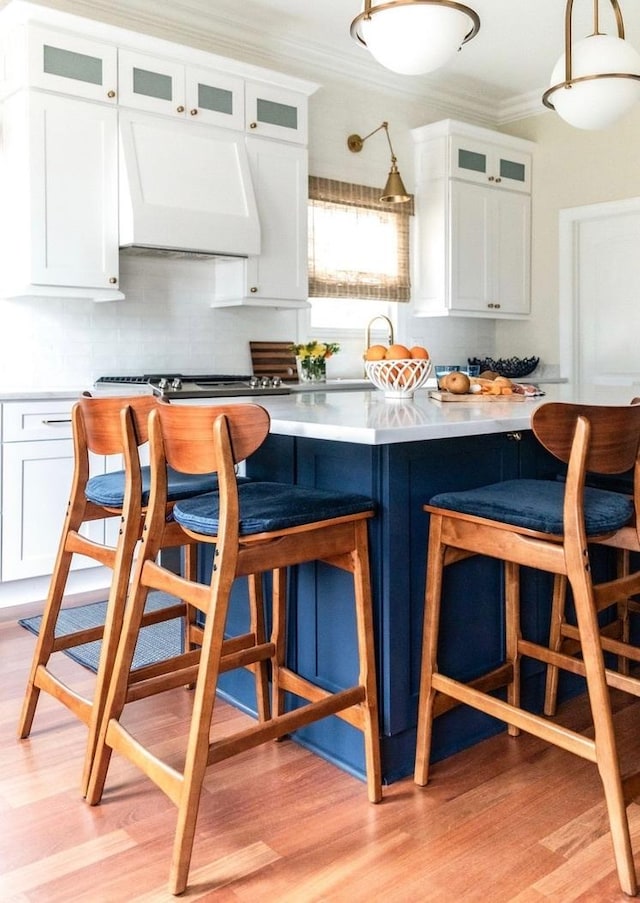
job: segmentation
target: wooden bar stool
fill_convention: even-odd
[[[81,791],[86,793],[96,739],[120,632],[135,550],[140,538],[149,495],[150,467],[140,465],[138,448],[148,441],[148,416],[158,403],[151,395],[130,397],[80,398],[73,408],[74,471],[70,496],[47,600],[35,649],[18,729],[18,737],[25,738],[30,734],[41,689],[55,697],[89,727]],[[73,557],[77,553],[113,570],[104,625],[56,637],[56,628]],[[91,699],[81,696],[52,673],[49,664],[52,654],[102,638],[95,690]],[[176,501],[217,489],[217,477],[213,474],[190,475],[170,471],[168,479],[165,517],[169,515]],[[201,635],[184,604],[176,599],[176,604],[145,615],[144,625],[178,617],[185,618],[185,638],[190,645],[197,643]],[[80,531],[87,522],[119,516],[120,524],[116,546],[99,543],[83,536]],[[123,455],[124,470],[90,477],[89,453],[100,455]],[[260,671],[258,693],[263,717],[268,717],[268,674],[265,668]],[[196,547],[188,544],[185,551],[185,574],[195,578]],[[185,544],[182,530],[166,531],[161,548]],[[261,607],[261,600],[256,601],[256,610]]]
[[[466,491],[438,494],[425,506],[430,521],[415,781],[421,785],[427,784],[433,718],[461,702],[506,722],[512,735],[522,729],[597,764],[602,781],[620,887],[626,894],[635,895],[637,887],[626,807],[638,789],[638,776],[621,779],[608,687],[612,686],[640,696],[640,682],[630,676],[606,670],[597,612],[620,598],[640,593],[640,572],[636,571],[599,585],[593,582],[589,561],[589,542],[608,540],[615,546],[628,528],[637,533],[633,515],[640,502],[640,409],[636,406],[613,407],[546,403],[533,412],[532,427],[541,444],[568,466],[567,481],[514,480]],[[505,561],[505,659],[501,666],[467,684],[439,672],[437,664],[438,634],[444,568],[474,553]],[[556,574],[555,584],[566,580],[572,589],[582,660],[523,638],[520,629],[519,580],[520,564]],[[595,731],[595,740],[523,709],[520,704],[520,660],[523,655],[585,676]],[[635,467],[633,499],[616,492],[585,487],[586,473],[621,474]],[[490,694],[506,685],[507,702]]]
[[[381,800],[381,775],[367,531],[367,520],[374,515],[372,500],[358,495],[263,482],[236,483],[233,467],[260,447],[269,432],[269,416],[262,407],[251,404],[194,407],[160,404],[150,417],[152,486],[150,503],[96,753],[87,799],[92,805],[100,802],[112,749],[134,762],[178,807],[169,890],[178,895],[186,887],[205,767],[330,715],[338,716],[363,732],[369,799],[374,802]],[[332,693],[292,671],[285,661],[286,623],[284,576],[287,567],[310,561],[322,561],[353,574],[358,644],[355,685]],[[144,686],[131,683],[130,666],[148,590],[157,588],[186,600],[206,616],[201,657],[197,663],[184,656],[167,661]],[[209,586],[173,575],[154,561],[165,531],[166,464],[182,472],[218,471],[219,492],[175,504],[174,517],[187,541],[214,544],[214,565]],[[170,767],[134,737],[136,707],[127,708],[127,728],[120,721],[126,703],[194,680],[196,684],[183,772]],[[210,730],[219,674],[249,662],[270,661],[272,674],[272,718],[230,736],[211,741]],[[272,637],[267,643],[249,648],[224,635],[231,587],[238,576],[274,572]],[[307,701],[301,707],[285,712],[283,702],[285,692]]]
[[[612,603],[602,599],[602,611],[616,606],[615,617],[601,627],[601,641],[604,650],[618,656],[618,671],[628,675],[631,661],[640,662],[640,648],[630,643],[632,616],[640,614],[640,602],[627,596],[617,599]],[[567,591],[566,578],[557,576],[555,580],[549,634],[549,649],[575,655],[580,655],[579,635],[575,624],[569,621],[567,615]],[[600,545],[611,546],[616,549],[616,560],[617,576],[622,577],[630,573],[631,562],[630,553],[640,553],[637,526],[634,522],[617,531],[613,537],[596,538],[594,542]],[[547,668],[545,690],[544,713],[552,717],[557,711],[559,668],[551,663]],[[602,488],[612,488],[629,495],[634,491],[629,482],[629,475],[625,474],[623,478],[608,479]],[[640,397],[633,397],[631,405],[640,405]]]

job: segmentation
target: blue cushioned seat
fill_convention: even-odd
[[[286,529],[327,519],[374,510],[374,501],[362,495],[307,488],[271,482],[247,482],[239,486],[240,523],[239,527],[241,535],[255,534]],[[219,500],[216,492],[175,503],[173,511],[174,519],[185,528],[204,535],[217,535],[219,527]]]
[[[124,501],[125,471],[115,471],[107,474],[94,476],[88,480],[85,491],[86,499],[98,505],[115,508],[121,508]],[[168,501],[172,502],[178,499],[189,498],[196,495],[216,491],[218,487],[217,474],[192,475],[181,473],[168,467]],[[141,468],[142,482],[142,504],[147,506],[150,492],[150,468],[146,466]],[[238,478],[242,480],[247,478]]]
[[[465,491],[439,493],[429,501],[431,506],[485,518],[545,533],[559,535],[563,533],[563,504],[565,487],[564,482],[522,479],[503,482]],[[585,523],[587,535],[595,535],[619,529],[631,520],[634,510],[632,500],[619,493],[587,487],[584,496]]]

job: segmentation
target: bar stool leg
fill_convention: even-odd
[[[37,682],[39,668],[47,663],[54,650],[55,628],[63,600],[73,555],[66,547],[70,533],[79,529],[83,521],[84,505],[70,505],[65,521],[50,586],[37,641],[20,717],[17,735],[20,740],[29,736],[33,722],[40,692]]]
[[[433,713],[435,698],[435,691],[432,686],[432,675],[437,669],[437,651],[444,559],[446,548],[441,542],[442,528],[442,517],[432,515],[430,519],[427,564],[421,671],[419,697],[420,701],[417,731],[417,742],[414,781],[420,785],[426,785],[428,781],[429,764],[432,736]]]
[[[595,732],[595,750],[596,762],[602,783],[607,807],[618,877],[623,892],[633,897],[638,892],[631,843],[609,696],[601,650],[598,620],[590,584],[583,574],[579,578],[574,575],[570,577],[573,592],[589,697]]]
[[[363,706],[363,726],[368,796],[370,802],[377,803],[382,799],[381,783],[382,779],[381,758],[379,738],[375,653],[373,633],[372,602],[368,550],[367,521],[359,521],[354,524],[356,540],[353,556],[354,568],[353,572],[359,659],[359,684],[365,687],[366,696]]]
[[[250,629],[254,636],[256,644],[261,645],[266,642],[266,634],[262,574],[249,575]],[[256,705],[259,722],[269,720],[271,716],[270,702],[269,669],[267,660],[263,660],[251,666],[256,682]]]
[[[565,617],[567,581],[566,576],[557,574],[554,578],[550,626],[549,647],[553,652],[560,652],[563,644],[562,629]],[[544,713],[550,717],[555,715],[557,710],[557,700],[559,673],[559,668],[551,664],[547,666],[545,690]]]
[[[520,665],[519,642],[521,638],[520,621],[520,567],[513,562],[505,561],[505,625],[506,655],[507,661],[511,663],[513,670],[512,678],[507,688],[507,697],[509,704],[520,708]],[[508,724],[508,732],[510,736],[519,736],[520,730],[514,725]]]

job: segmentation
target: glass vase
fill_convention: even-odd
[[[300,356],[296,357],[298,377],[301,382],[325,383],[326,379],[326,358],[318,356],[307,356],[303,357]]]

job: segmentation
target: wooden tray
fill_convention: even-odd
[[[525,402],[526,396],[520,394],[502,395],[493,395],[477,393],[459,394],[438,390],[433,390],[429,392],[429,396],[436,401],[445,402],[471,403],[482,402]]]

